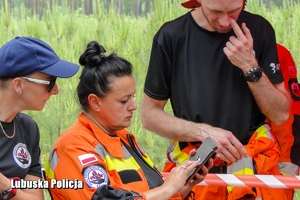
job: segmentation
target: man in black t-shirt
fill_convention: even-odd
[[[243,146],[247,143],[254,131],[265,123],[266,117],[270,119],[278,126],[287,120],[290,105],[289,96],[285,88],[277,56],[275,33],[273,28],[267,20],[260,16],[244,11],[244,0],[199,0],[199,7],[174,20],[165,23],[154,36],[149,66],[145,83],[143,100],[141,110],[142,123],[145,128],[173,141],[168,151],[168,160],[164,170],[169,170],[177,164],[188,158],[189,151],[193,148],[197,148],[200,142],[209,136],[213,138],[220,148],[217,157],[226,162],[235,162],[243,157],[247,157],[247,153]],[[170,115],[163,110],[169,98],[175,116]],[[215,169],[214,173],[222,173],[222,167]],[[211,198],[216,198],[212,194]]]

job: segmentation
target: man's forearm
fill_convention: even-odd
[[[142,117],[142,122],[144,127],[148,130],[156,133],[163,137],[173,140],[188,141],[201,141],[205,138],[204,137],[199,135],[200,131],[199,130],[197,134],[197,129],[193,122],[178,118],[167,113],[163,110],[157,108],[153,108],[155,109],[148,110]],[[142,114],[143,115],[143,111]]]
[[[257,82],[249,82],[248,84],[259,107],[264,115],[268,118],[276,125],[280,125],[285,122],[288,118],[288,112],[290,108],[290,99],[288,94],[284,86],[284,83],[282,83],[274,85],[270,82],[266,75],[263,72],[263,75],[261,79]]]

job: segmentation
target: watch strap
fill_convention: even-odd
[[[10,188],[0,194],[0,200],[8,200],[15,196],[16,194],[17,189],[15,188]]]
[[[262,76],[262,71],[263,71],[261,67],[259,65],[258,67],[252,68],[249,72],[245,74],[246,73],[242,73],[243,78],[247,81],[250,82],[255,82],[259,81]]]
[[[8,200],[15,196],[17,192],[17,189],[15,188],[11,188],[10,186],[10,188],[1,193],[0,194],[0,200]],[[16,177],[12,177],[14,178],[8,178],[11,180],[20,181],[20,178]]]

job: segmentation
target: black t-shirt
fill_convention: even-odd
[[[231,63],[223,51],[230,36],[235,35],[233,30],[226,34],[222,34],[208,31],[200,27],[194,20],[190,11],[188,13],[174,20],[164,24],[154,37],[149,66],[145,83],[144,92],[152,98],[159,100],[165,100],[170,99],[173,110],[175,116],[191,121],[205,123],[231,131],[243,144],[247,143],[249,136],[257,126],[263,123],[265,117],[260,111],[246,82],[240,75],[242,71]],[[278,63],[275,35],[274,31],[270,23],[260,16],[243,11],[238,20],[239,26],[244,21],[250,30],[254,41],[254,50],[256,59],[273,84],[282,82],[283,78]]]
[[[10,139],[6,137],[0,128],[0,145],[1,149],[0,154],[0,172],[9,178],[14,177],[18,177],[22,179],[28,174],[36,176],[41,177],[40,151],[39,142],[40,136],[37,124],[27,115],[23,113],[18,113],[13,121],[9,123],[1,122],[4,129],[7,134],[12,135],[15,126],[15,136]]]

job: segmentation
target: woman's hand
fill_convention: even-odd
[[[192,183],[192,184],[195,185],[203,181],[205,177],[208,173],[209,169],[211,169],[213,166],[213,161],[214,159],[219,157],[219,156],[217,153],[214,158],[210,158],[207,162],[207,164],[202,167],[200,171],[199,169],[199,173],[196,173],[195,179],[196,178]],[[189,154],[189,157],[192,157],[195,153],[196,155],[197,150],[196,149],[192,149]],[[192,182],[188,183],[186,184],[190,184]]]
[[[199,183],[202,182],[208,173],[210,168],[213,166],[213,160],[211,157],[208,161],[207,168],[204,164],[201,169],[201,170],[198,171],[201,173],[196,173],[195,177],[196,178],[192,180],[194,181],[187,182],[185,186],[184,186],[180,192],[182,198],[186,197],[194,186]]]
[[[168,191],[172,193],[172,195],[173,195],[181,191],[184,186],[185,186],[187,178],[194,168],[196,168],[200,163],[197,161],[192,161],[186,160],[188,161],[185,161],[179,166],[172,169],[167,178],[165,181],[164,186],[168,188]],[[196,177],[197,179],[200,178],[201,180],[202,175],[200,175]],[[206,173],[206,171],[208,170],[204,169]]]
[[[182,198],[186,197],[194,186],[204,180],[205,176],[207,175],[208,171],[213,165],[213,159],[209,159],[207,167],[203,166],[201,169],[200,175],[198,172],[195,176],[195,180],[192,181],[187,183],[187,180],[191,172],[200,164],[198,161],[194,161],[188,160],[183,162],[180,166],[173,168],[165,180],[163,185],[159,187],[152,189],[149,191],[145,192],[146,197],[150,200],[158,198],[162,200],[166,200],[170,198],[174,195],[180,192]],[[194,151],[192,150],[190,154],[195,154],[196,150]]]
[[[195,175],[193,181],[187,182],[185,187],[180,191],[181,195],[181,197],[186,197],[194,186],[199,183],[203,181],[206,176],[211,168],[213,167],[213,158],[210,158],[207,162],[207,164],[202,166],[200,170]],[[189,157],[191,157],[196,153],[196,149],[192,149],[189,154]],[[215,158],[218,157],[218,154],[216,154]]]
[[[199,183],[203,181],[206,175],[208,174],[210,168],[211,169],[213,166],[213,160],[214,159],[210,158],[207,163],[207,166],[205,165],[202,166],[201,170],[199,170],[199,173],[196,173],[194,181],[192,181],[186,184],[189,185],[194,186]]]
[[[5,191],[10,188],[10,180],[6,177],[0,172],[0,193],[4,192]]]

